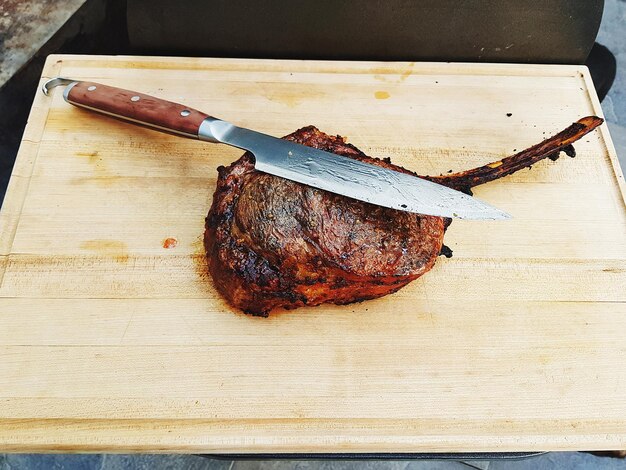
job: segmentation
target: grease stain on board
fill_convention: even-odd
[[[89,163],[97,164],[98,160],[99,152],[97,151],[93,151],[91,152],[78,152],[77,151],[76,156],[81,157],[86,157],[89,159]]]
[[[84,241],[80,245],[81,249],[87,250],[99,255],[113,258],[116,262],[125,263],[129,260],[129,256],[126,243],[117,240],[105,239],[92,239]]]
[[[389,92],[385,91],[376,91],[374,94],[375,98],[380,100],[384,100],[389,98],[391,96]]]
[[[99,155],[99,151],[94,151],[90,152],[77,152],[75,155],[82,158],[88,158],[88,161],[93,171],[93,176],[71,178],[71,184],[74,185],[95,184],[101,187],[111,187],[117,180],[121,178],[120,176],[112,175],[109,171],[105,162]]]
[[[626,271],[626,270],[620,268],[614,267],[608,267],[610,268],[606,268],[602,269],[603,272],[614,273],[621,273]]]
[[[122,178],[118,176],[113,176],[111,175],[109,176],[80,177],[71,179],[71,184],[74,185],[95,184],[101,187],[110,187],[118,180]]]
[[[199,250],[191,255],[197,276],[196,278],[197,284],[201,286],[204,291],[209,295],[217,298],[222,301],[222,310],[226,311],[229,307],[225,300],[219,295],[216,296],[217,289],[215,286],[214,281],[209,272],[209,265],[207,256],[203,246]]]
[[[407,66],[399,70],[392,70],[388,68],[380,67],[373,68],[368,72],[374,74],[374,78],[380,81],[388,83],[396,83],[396,84],[404,82],[413,72],[413,70],[415,63],[410,61]]]
[[[300,88],[296,89],[278,89],[267,90],[262,93],[269,100],[276,103],[282,104],[290,108],[294,108],[296,107],[306,100],[316,100],[325,97],[327,94],[321,91],[309,89],[304,89]]]
[[[176,238],[172,237],[167,237],[169,238],[164,239],[162,243],[163,248],[165,249],[169,249],[174,248],[178,245],[178,241]]]

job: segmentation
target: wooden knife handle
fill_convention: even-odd
[[[169,133],[173,133],[192,138],[198,138],[198,130],[203,120],[211,116],[186,106],[144,94],[91,82],[74,82],[67,87],[64,96],[66,101],[74,105],[109,115],[114,117]]]

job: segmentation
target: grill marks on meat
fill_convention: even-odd
[[[281,307],[288,309],[324,303],[344,304],[380,297],[394,292],[431,269],[443,247],[443,236],[451,219],[416,214],[380,207],[310,187],[278,177],[255,171],[253,154],[247,153],[229,167],[218,167],[218,180],[212,206],[207,217],[204,240],[210,272],[219,291],[231,304],[249,314],[265,316],[273,309]],[[425,178],[467,192],[472,187],[512,173],[558,152],[602,123],[601,118],[589,117],[582,119],[554,137],[515,155],[482,167],[460,173]],[[332,137],[309,125],[289,135],[285,139],[401,172],[415,174],[386,160],[369,157],[339,136]]]

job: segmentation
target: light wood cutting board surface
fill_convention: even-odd
[[[453,221],[444,242],[454,250],[453,259],[440,258],[432,271],[392,296],[348,306],[322,306],[256,318],[234,311],[216,293],[206,272],[202,243],[203,225],[214,191],[217,167],[239,158],[240,150],[160,134],[74,108],[63,101],[61,88],[46,97],[38,91],[0,217],[0,451],[351,452],[523,451],[573,449],[613,449],[626,447],[626,219],[623,178],[605,125],[576,144],[577,157],[543,162],[510,177],[475,189],[476,195],[514,215],[510,222]],[[602,114],[586,67],[560,66],[279,61],[130,57],[50,56],[41,81],[59,75],[122,87],[177,101],[238,124],[279,136],[308,124],[341,135],[370,155],[384,157],[424,175],[480,166],[538,142],[585,115]],[[179,241],[175,248],[163,249],[163,241],[172,236]]]

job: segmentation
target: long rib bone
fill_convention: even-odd
[[[448,175],[430,176],[425,178],[438,183],[471,194],[471,188],[511,174],[523,168],[528,167],[541,160],[547,158],[557,159],[560,151],[564,151],[571,156],[575,155],[571,144],[590,132],[603,123],[603,119],[596,116],[587,116],[579,120],[557,134],[532,147],[498,161],[476,168]]]

